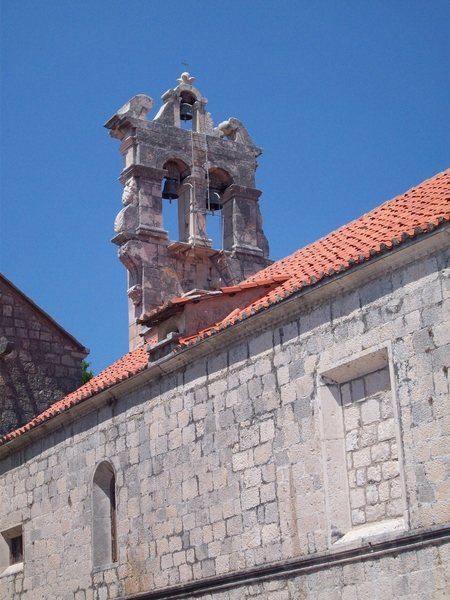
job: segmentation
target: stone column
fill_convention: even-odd
[[[129,329],[130,349],[140,343],[136,321],[147,305],[153,306],[161,303],[162,275],[162,265],[158,265],[158,248],[168,246],[168,232],[163,228],[162,197],[161,187],[163,178],[168,174],[165,170],[139,165],[131,165],[123,171],[119,179],[124,185],[123,203],[125,206],[115,220],[115,237],[111,240],[119,246],[119,258],[128,270],[128,295]],[[153,278],[149,281],[146,275],[150,268]]]
[[[190,216],[191,208],[191,199],[193,196],[193,189],[192,184],[184,182],[178,190],[179,195],[178,204],[178,221],[179,241],[183,242],[187,242],[189,238],[190,222],[191,214]]]
[[[203,175],[197,176],[191,175],[182,182],[188,187],[192,186],[192,193],[187,195],[187,199],[184,203],[184,211],[189,207],[189,213],[187,217],[188,221],[188,233],[186,242],[194,246],[212,247],[212,241],[207,237],[206,222],[206,204],[207,182]]]
[[[124,185],[131,177],[135,178],[137,184],[138,204],[138,214],[136,226],[136,233],[137,237],[142,238],[154,237],[168,239],[168,233],[163,226],[162,201],[162,193],[161,188],[163,179],[167,174],[165,170],[139,165],[132,165],[123,171],[119,179]]]
[[[234,184],[225,190],[221,197],[224,233],[224,249],[236,253],[240,253],[258,255],[264,255],[264,249],[259,246],[258,241],[258,222],[259,208],[257,203],[262,191]]]

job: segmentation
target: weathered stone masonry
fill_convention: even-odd
[[[148,96],[138,95],[125,104],[105,125],[111,136],[121,140],[120,151],[123,157],[123,170],[119,179],[124,186],[122,201],[124,205],[114,223],[115,235],[112,241],[119,246],[119,258],[128,270],[129,324],[130,350],[143,343],[136,321],[142,314],[162,304],[165,300],[183,295],[197,289],[213,290],[240,282],[270,264],[268,243],[262,228],[262,220],[258,202],[261,192],[255,188],[256,159],[263,151],[255,146],[243,124],[233,117],[215,127],[210,114],[206,110],[207,101],[193,85],[194,78],[183,72],[176,88],[167,91],[162,97],[164,103],[151,122],[146,115],[155,103]],[[164,226],[163,194],[161,187],[171,181],[178,212],[178,240],[170,240]],[[213,211],[222,223],[222,246],[214,249],[207,230],[207,218]],[[190,129],[180,128],[180,107],[184,102],[192,116]]]
[[[4,435],[26,423],[60,399],[81,385],[81,361],[90,352],[69,334],[2,275],[0,275],[0,343],[5,351],[0,356],[0,435]]]
[[[443,233],[420,257],[410,249],[401,263],[377,261],[365,280],[363,270],[339,278],[339,294],[334,283],[298,297],[216,336],[172,359],[163,359],[141,377],[141,385],[129,391],[129,383],[103,394],[103,406],[3,460],[1,468],[5,484],[0,489],[1,522],[6,528],[22,522],[27,552],[23,572],[0,578],[1,597],[40,600],[58,594],[62,600],[87,600],[125,597],[146,591],[145,598],[194,597],[178,584],[192,585],[203,600],[266,599],[447,599],[450,579],[450,551],[444,525],[450,523],[450,420],[449,391],[450,305],[449,248],[441,246]],[[92,570],[92,480],[96,466],[106,459],[114,468],[117,485],[118,562]],[[284,565],[277,576],[250,575],[271,566]],[[368,463],[355,466],[355,455],[367,449]],[[399,540],[417,531],[418,536],[402,549]],[[335,489],[331,477],[343,471],[341,489]],[[399,465],[392,478],[387,475],[386,464]],[[363,491],[360,507],[354,504],[354,491]],[[298,572],[288,576],[288,565],[296,563]],[[391,513],[387,506],[400,498],[400,504]],[[377,453],[382,443],[390,447],[383,456]],[[339,498],[341,510],[336,510],[331,497]],[[387,483],[391,500],[382,500]],[[232,573],[241,575],[242,581],[226,578]],[[376,368],[363,372],[370,360]],[[327,458],[327,453],[334,447],[341,449]],[[440,526],[441,538],[432,537]],[[369,389],[376,377],[375,393]],[[335,422],[334,433],[326,427]]]

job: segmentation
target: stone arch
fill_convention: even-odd
[[[228,172],[220,167],[213,166],[208,169],[208,186],[206,200],[206,209],[214,211],[221,210],[221,198],[222,194],[233,182],[232,178]]]
[[[199,94],[197,95],[191,90],[184,90],[180,91],[179,96],[178,94],[180,103],[182,102],[186,102],[193,106],[196,101],[201,100],[201,96]]]
[[[116,481],[114,469],[109,462],[103,461],[96,468],[93,479],[92,492],[92,535],[93,563],[94,567],[101,566],[113,563],[117,561],[117,536],[116,513]]]
[[[182,83],[183,84],[179,84],[175,89],[176,94],[177,93],[178,97],[180,97],[182,93],[187,92],[197,101],[201,101],[202,100],[202,96],[200,92],[197,88],[193,86],[188,84]]]
[[[222,168],[215,165],[211,165],[209,169],[209,179],[214,182],[218,182],[220,184],[220,188],[224,189],[228,187],[233,183],[233,179],[229,172]]]
[[[190,152],[177,151],[176,156],[174,156],[174,151],[169,149],[163,150],[159,149],[156,153],[154,165],[156,169],[163,169],[165,164],[171,161],[176,163],[185,170],[191,168],[190,165],[192,161],[192,157]]]
[[[168,176],[173,178],[178,177],[178,184],[181,179],[189,175],[191,171],[191,169],[187,162],[181,159],[170,156],[165,161],[162,165],[162,168],[168,171]]]

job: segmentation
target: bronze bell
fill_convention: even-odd
[[[184,121],[192,120],[192,105],[186,102],[182,102],[180,108],[180,119]]]
[[[206,209],[212,211],[212,212],[221,210],[222,206],[221,207],[220,197],[219,193],[215,190],[210,190],[209,193],[209,199],[207,196],[206,203]]]
[[[162,198],[170,200],[177,199],[179,196],[177,192],[177,183],[175,179],[167,178],[166,178],[163,189],[162,194]]]

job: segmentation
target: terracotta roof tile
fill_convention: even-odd
[[[140,325],[153,320],[157,317],[160,318],[171,309],[175,307],[180,307],[190,303],[195,303],[206,300],[214,299],[226,294],[234,294],[249,289],[270,286],[277,282],[284,281],[290,277],[283,274],[260,279],[253,281],[248,280],[235,285],[236,286],[223,287],[218,291],[174,298],[166,301],[161,305],[147,312],[143,313],[137,321]]]
[[[350,269],[355,264],[369,261],[376,256],[389,251],[413,237],[432,231],[441,224],[450,221],[450,170],[446,170],[403,194],[385,203],[359,218],[287,257],[274,263],[237,286],[222,288],[222,293],[231,293],[254,286],[258,287],[271,286],[243,308],[234,310],[222,320],[189,337],[180,338],[179,350],[197,343],[285,299],[304,288],[315,284],[322,279]],[[149,354],[141,347],[129,353],[76,391],[59,401],[26,425],[0,439],[0,445],[5,443],[100,392],[107,389],[147,368]],[[147,313],[146,317],[152,317],[166,309],[192,301],[192,296],[167,301],[163,306]],[[196,299],[209,297],[199,295]]]
[[[426,181],[402,195],[388,201],[361,217],[287,257],[274,263],[242,283],[243,287],[249,282],[256,282],[278,277],[284,278],[284,282],[268,291],[264,296],[250,303],[241,310],[236,310],[221,321],[199,332],[194,336],[180,338],[181,346],[188,346],[209,334],[211,330],[218,331],[234,324],[288,297],[305,287],[313,285],[322,279],[350,269],[354,264],[368,261],[374,257],[390,250],[408,239],[433,230],[440,224],[450,220],[450,169]]]

